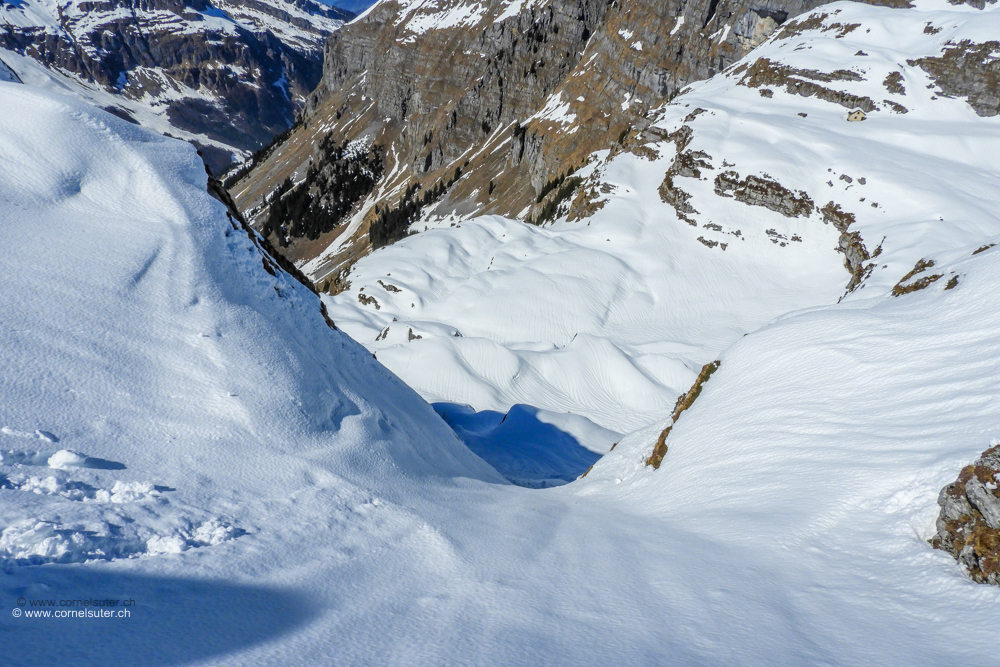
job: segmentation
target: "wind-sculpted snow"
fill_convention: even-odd
[[[340,475],[382,477],[393,468],[406,475],[455,474],[500,479],[465,448],[428,406],[341,333],[328,328],[314,293],[279,271],[207,191],[203,164],[188,143],[160,138],[101,111],[26,86],[5,83],[0,105],[0,183],[2,258],[5,288],[0,328],[5,371],[0,381],[0,565],[72,562],[178,552],[268,531],[259,502],[315,492],[317,486],[333,485],[350,498],[350,482],[337,483]]]
[[[700,367],[733,340],[793,307],[812,305],[816,291],[832,302],[843,292],[844,273],[831,249],[837,237],[824,228],[800,253],[785,252],[764,238],[753,239],[756,254],[710,250],[693,240],[686,224],[668,223],[667,206],[624,197],[606,214],[615,222],[565,223],[542,229],[493,216],[421,233],[362,260],[351,274],[352,289],[331,300],[331,312],[344,330],[375,351],[379,359],[432,401],[448,401],[504,411],[516,402],[581,415],[611,430],[629,431],[670,412],[677,395],[689,387]],[[642,181],[642,172],[621,170],[608,178],[625,192],[656,191],[655,175]],[[357,300],[361,290],[378,301],[380,309]],[[423,338],[410,340],[410,331]]]
[[[964,99],[933,99],[918,69],[904,70],[908,114],[880,110],[853,124],[838,103],[773,87],[771,98],[737,82],[740,72],[702,84],[663,110],[653,131],[579,171],[587,216],[539,229],[500,218],[443,222],[359,262],[350,292],[326,302],[331,315],[428,396],[466,395],[437,408],[513,478],[560,473],[543,446],[504,461],[503,438],[556,428],[597,455],[615,435],[585,422],[645,425],[623,437],[581,480],[541,491],[509,484],[461,445],[431,408],[323,319],[316,297],[274,266],[206,190],[205,174],[192,149],[85,106],[18,84],[0,82],[0,264],[5,287],[0,303],[0,539],[3,658],[13,664],[109,663],[180,664],[514,665],[535,664],[930,665],[987,663],[1000,614],[1000,588],[973,584],[948,553],[932,549],[938,492],[997,438],[1000,415],[1000,231],[995,212],[997,118],[978,116]],[[871,53],[894,12],[839,4],[835,22],[863,24],[843,36],[814,27],[786,64],[828,73],[835,69],[797,58],[831,48]],[[129,619],[29,618],[10,614],[18,599],[134,598]],[[902,10],[895,44],[924,42],[923,22],[986,30],[995,10]],[[671,427],[659,469],[646,464],[675,404],[704,361],[722,363]],[[866,250],[859,287],[837,303],[852,278],[835,249],[855,228]],[[692,227],[659,195],[667,172],[686,151],[672,185],[690,194]],[[482,408],[508,404],[520,391],[525,398],[501,424]],[[887,67],[874,71],[850,93],[872,96]],[[775,41],[756,54],[783,63]],[[571,438],[548,440],[576,454]]]
[[[347,332],[429,399],[503,411],[517,403],[582,415],[609,429],[626,432],[665,416],[705,362],[744,335],[789,311],[838,301],[888,290],[924,255],[974,244],[1000,232],[995,183],[1000,172],[1000,126],[995,118],[981,118],[964,99],[943,97],[925,71],[907,60],[939,53],[957,39],[984,40],[1000,30],[1000,12],[959,9],[932,3],[919,10],[899,10],[837,2],[793,21],[739,64],[654,111],[652,127],[627,140],[625,150],[598,153],[575,176],[584,178],[556,224],[541,228],[498,217],[434,219],[433,213],[414,225],[415,235],[360,260],[347,278],[351,289],[331,299],[331,310]],[[851,123],[837,97],[842,93],[879,102],[864,122]],[[795,84],[814,80],[830,94],[804,96]],[[751,78],[759,62],[786,78]]]

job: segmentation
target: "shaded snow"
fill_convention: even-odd
[[[268,275],[265,259],[246,233],[228,221],[223,206],[207,195],[205,170],[190,144],[159,137],[70,98],[10,83],[4,85],[0,123],[0,200],[3,208],[2,259],[8,298],[0,304],[0,346],[9,372],[0,377],[0,450],[0,565],[127,558],[215,545],[249,533],[268,532],[262,502],[301,493],[357,468],[363,476],[398,467],[409,475],[454,474],[500,479],[456,439],[429,407],[342,334],[326,326],[316,296],[284,274]],[[344,463],[376,457],[374,467]],[[350,482],[339,485],[348,503]]]

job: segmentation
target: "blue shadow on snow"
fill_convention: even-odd
[[[148,667],[182,665],[227,655],[274,639],[303,626],[319,615],[318,605],[307,596],[295,591],[235,582],[138,575],[107,566],[49,566],[13,567],[0,575],[0,662],[6,665],[141,665]],[[66,610],[129,610],[129,617],[86,618],[29,618],[26,612]],[[30,601],[102,599],[133,600],[135,606],[32,606]],[[20,616],[14,616],[14,609],[21,609]],[[20,598],[25,598],[23,607],[18,604]]]
[[[477,412],[469,406],[443,402],[432,404],[435,410],[469,448],[514,484],[532,488],[544,488],[561,485],[576,479],[600,459],[601,455],[582,446],[574,436],[538,419],[538,409],[527,405],[514,405],[506,414],[488,410]]]

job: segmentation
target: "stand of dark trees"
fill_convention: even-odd
[[[401,201],[394,209],[375,209],[378,216],[376,220],[372,222],[369,231],[369,238],[371,245],[376,249],[393,243],[404,238],[410,225],[419,218],[423,208],[440,200],[451,186],[462,176],[462,167],[457,167],[454,174],[447,182],[441,181],[429,189],[424,191],[421,197],[415,197],[422,186],[417,182],[408,186]]]
[[[287,178],[269,198],[270,204],[261,232],[266,236],[275,235],[280,245],[287,246],[290,239],[304,237],[313,240],[337,227],[359,202],[372,192],[384,169],[383,151],[379,145],[365,151],[348,151],[346,144],[334,144],[328,135],[320,146],[319,154],[310,166],[304,180],[296,185]]]

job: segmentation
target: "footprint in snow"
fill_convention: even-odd
[[[33,432],[27,432],[14,429],[5,426],[5,427],[0,428],[0,433],[15,437],[39,439],[48,442],[54,443],[59,442],[59,438],[50,432],[42,430],[36,430]]]

